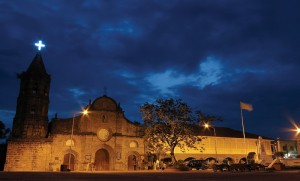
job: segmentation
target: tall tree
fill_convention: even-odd
[[[8,136],[10,132],[10,130],[8,127],[7,129],[5,125],[0,119],[0,139],[6,139]]]
[[[144,138],[150,151],[170,151],[170,155],[173,162],[177,162],[174,153],[175,147],[179,147],[183,151],[187,148],[196,148],[194,144],[198,141],[201,141],[201,138],[195,134],[195,127],[199,127],[198,126],[197,120],[193,118],[193,113],[190,107],[179,99],[175,100],[171,99],[159,99],[153,104],[147,102],[140,107],[140,111],[143,115],[143,117],[145,128],[145,134]]]

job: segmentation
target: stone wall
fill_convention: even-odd
[[[33,140],[28,140],[23,139],[21,140],[12,140],[8,141],[7,153],[5,166],[4,171],[49,171],[50,165],[49,166],[51,154],[51,142],[45,139]]]

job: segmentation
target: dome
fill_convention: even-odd
[[[113,99],[106,96],[102,96],[102,97],[96,99],[92,104],[90,108],[90,109],[95,110],[104,110],[115,111],[119,108],[118,107],[116,103]]]

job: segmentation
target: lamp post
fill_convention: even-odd
[[[78,114],[76,113],[74,113],[72,120],[72,125],[71,130],[70,141],[69,145],[70,143],[69,155],[68,164],[68,168],[71,172],[70,163],[71,165],[71,155],[72,149],[73,143],[74,145],[73,138],[74,127],[75,117],[78,115],[82,115],[80,114],[85,115],[89,114],[88,113],[88,110],[84,109],[86,110],[84,110]]]
[[[296,137],[296,141],[298,153],[299,156],[300,154],[300,129],[298,126],[297,128]]]
[[[300,153],[300,127],[299,123],[297,124],[294,120],[290,120],[290,121],[294,128],[288,130],[296,133],[295,134],[295,136],[294,134],[297,150],[298,156]]]
[[[216,138],[216,132],[215,128],[207,123],[206,124],[205,122],[204,127],[208,129],[211,128],[212,128],[214,132],[215,142],[214,141],[215,147],[215,154],[216,156],[215,156],[217,160],[217,153]]]

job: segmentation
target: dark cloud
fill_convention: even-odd
[[[40,38],[46,43],[46,48],[41,52],[48,72],[52,76],[49,118],[53,117],[56,111],[61,116],[67,117],[88,103],[89,99],[93,100],[102,95],[106,86],[108,95],[120,102],[128,118],[132,120],[141,120],[138,109],[141,104],[162,97],[170,97],[181,98],[195,108],[224,117],[224,122],[215,125],[241,129],[239,101],[244,101],[253,104],[254,112],[245,112],[246,129],[250,132],[272,137],[287,138],[291,136],[281,130],[291,127],[287,117],[299,119],[299,88],[298,71],[300,54],[298,50],[300,45],[299,28],[300,13],[298,1],[285,2],[272,0],[268,1],[245,0],[237,1],[209,0],[205,1],[190,0],[182,1],[172,0],[160,1],[118,0],[108,1],[86,0],[64,1],[59,0],[38,2],[33,0],[13,1],[0,1],[0,22],[1,26],[0,43],[0,81],[1,87],[0,118],[11,125],[20,83],[14,75],[26,70],[37,50],[32,45]]]

